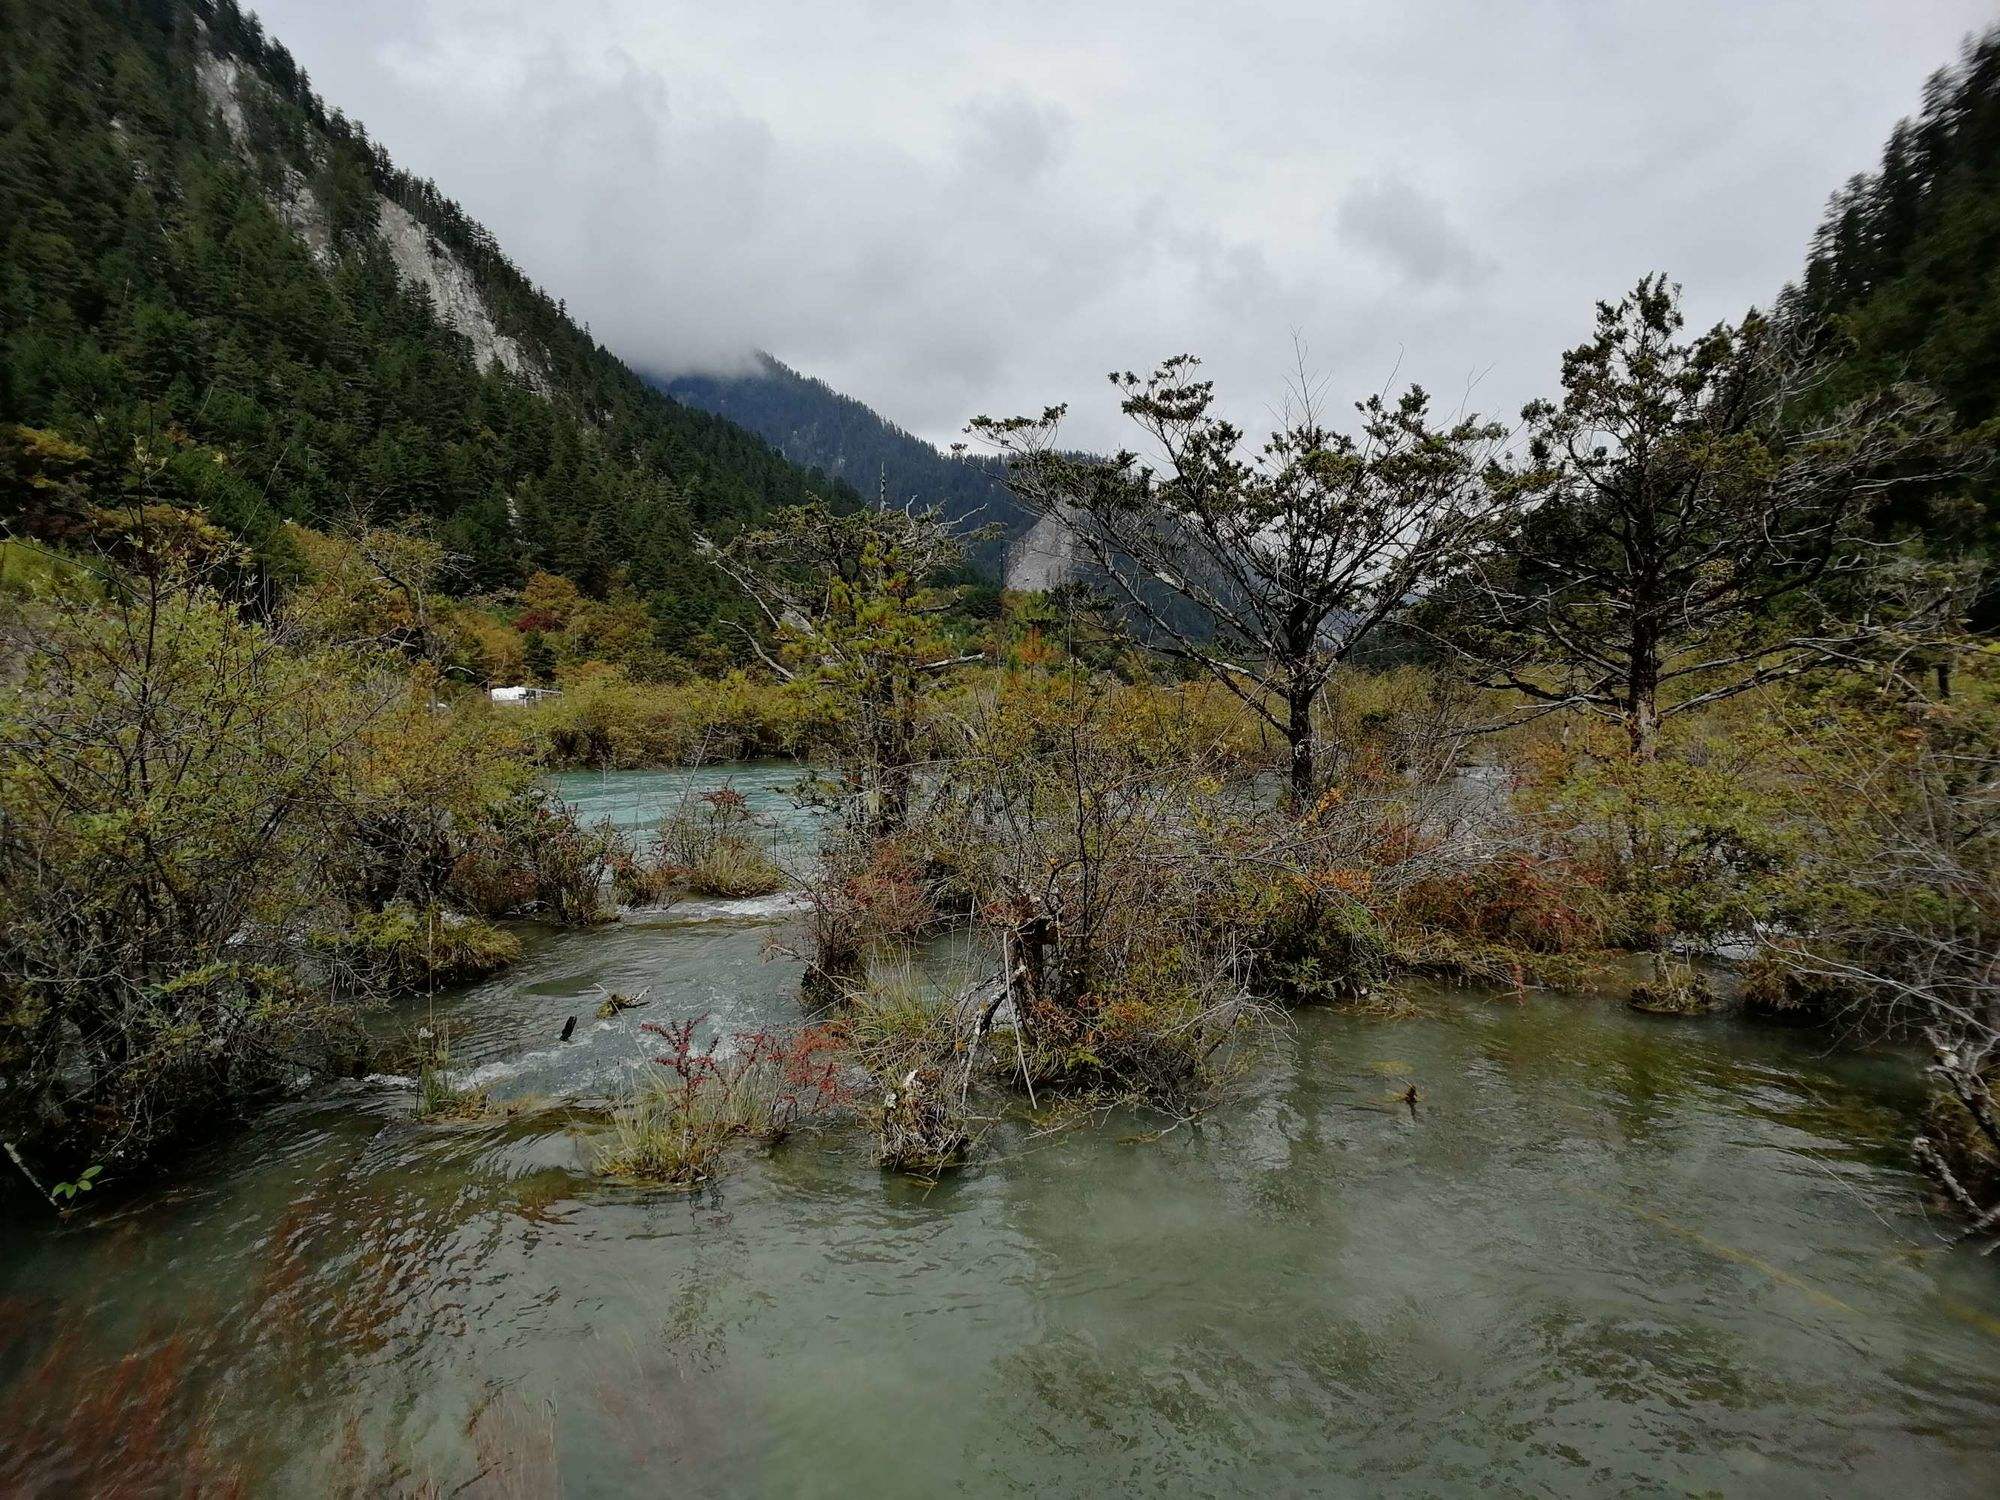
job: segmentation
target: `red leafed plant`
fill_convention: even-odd
[[[688,1189],[708,1179],[728,1142],[741,1136],[775,1144],[804,1119],[828,1113],[850,1102],[843,1078],[839,1037],[832,1028],[821,1026],[790,1030],[763,1028],[714,1036],[698,1046],[694,1037],[707,1015],[676,1022],[648,1022],[640,1029],[666,1043],[653,1060],[666,1072],[651,1075],[614,1115],[611,1138],[600,1155],[599,1167],[608,1174]]]

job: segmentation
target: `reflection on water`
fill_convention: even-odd
[[[795,1017],[796,966],[765,954],[781,914],[680,911],[596,932],[539,936],[514,972],[445,1001],[458,1060],[509,1098],[543,1100],[508,1120],[429,1128],[412,1121],[408,1088],[377,1080],[291,1103],[193,1161],[176,1182],[61,1230],[20,1223],[0,1231],[0,1492],[72,1492],[155,1483],[303,1494],[392,1492],[769,1494],[1517,1492],[1989,1493],[2000,1446],[2000,1270],[1937,1247],[1903,1148],[1919,1103],[1907,1058],[1825,1052],[1810,1039],[1716,1020],[1681,1024],[1557,997],[1520,1005],[1460,992],[1425,995],[1420,1018],[1395,1023],[1303,1012],[1241,1103],[1147,1143],[1137,1120],[1038,1135],[1026,1120],[999,1129],[975,1169],[932,1190],[879,1174],[854,1133],[804,1134],[691,1200],[611,1188],[581,1170],[592,1105],[643,1052],[640,1019],[710,1010],[722,1027]],[[598,792],[648,822],[666,779],[612,778]],[[654,993],[651,1009],[596,1023],[596,986]],[[790,769],[735,774],[742,788],[781,813]],[[1392,1098],[1411,1082],[1422,1095],[1415,1115]]]

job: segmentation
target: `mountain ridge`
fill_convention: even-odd
[[[592,595],[626,589],[647,601],[662,650],[705,661],[731,651],[743,605],[692,544],[697,531],[726,532],[811,495],[860,504],[853,487],[790,463],[752,433],[649,387],[507,257],[494,236],[431,182],[404,173],[364,128],[321,99],[302,68],[235,0],[0,0],[0,332],[0,482],[0,518],[11,531],[75,527],[31,469],[26,431],[47,431],[84,451],[78,494],[133,493],[203,511],[247,542],[264,571],[287,569],[283,522],[332,525],[359,512],[383,519],[424,518],[464,560],[463,590],[509,590],[540,569],[570,577]]]
[[[997,523],[1003,534],[976,546],[972,561],[977,569],[1014,587],[1045,587],[1047,582],[1031,582],[1036,555],[1024,542],[1037,523],[1006,489],[1003,466],[997,458],[944,452],[857,399],[759,349],[752,374],[734,375],[690,374],[645,377],[659,389],[680,402],[731,420],[764,438],[791,461],[842,480],[866,496],[879,496],[890,503],[935,504],[956,522]]]

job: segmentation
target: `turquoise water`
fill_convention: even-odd
[[[634,771],[572,772],[549,777],[551,784],[585,822],[608,822],[628,833],[646,835],[667,815],[713,791],[726,788],[742,795],[758,829],[778,850],[787,855],[802,855],[809,847],[817,815],[800,807],[796,792],[812,774],[810,768],[789,762],[751,762],[684,772]]]
[[[645,1061],[638,1021],[709,1011],[718,1027],[796,1020],[798,965],[781,954],[788,918],[776,905],[709,903],[592,932],[536,935],[514,971],[420,1011],[451,1023],[457,1062],[521,1112],[471,1125],[418,1124],[408,1081],[384,1077],[296,1099],[192,1159],[174,1181],[59,1228],[23,1222],[0,1228],[0,1493],[243,1486],[256,1493],[833,1495],[1042,1494],[1989,1494],[2000,1471],[2000,1266],[1941,1245],[1905,1151],[1921,1103],[1913,1060],[1723,1019],[1669,1022],[1586,999],[1425,992],[1414,1020],[1305,1011],[1226,1108],[1156,1139],[1157,1121],[1114,1116],[1051,1132],[1020,1113],[996,1122],[974,1167],[933,1190],[880,1173],[857,1131],[804,1132],[773,1152],[745,1152],[711,1191],[684,1198],[614,1188],[585,1169],[599,1098]],[[644,822],[679,789],[673,777],[616,776],[564,785],[586,809]],[[733,772],[780,842],[803,850],[810,829],[783,801],[792,767]],[[652,1006],[595,1028],[596,986],[652,993]]]

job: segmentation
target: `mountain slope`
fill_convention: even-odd
[[[1834,195],[1812,245],[1803,275],[1779,300],[1780,316],[1840,359],[1839,377],[1830,399],[1849,399],[1892,381],[1913,378],[1939,392],[1965,427],[2000,437],[2000,190],[2000,27],[1969,41],[1959,62],[1929,79],[1920,113],[1892,131],[1877,172],[1856,176]],[[1990,560],[2000,548],[2000,475],[1989,469],[1969,485],[1968,504],[1959,502],[1960,485],[1887,519],[1922,531],[1935,546],[1980,548]],[[2000,594],[1988,590],[1981,623],[2000,627]]]
[[[998,461],[989,458],[949,456],[855,400],[761,352],[755,372],[741,376],[685,375],[654,381],[678,401],[724,417],[762,436],[793,462],[836,476],[866,495],[885,494],[890,501],[936,504],[951,518],[999,524],[1005,534],[980,546],[973,561],[979,570],[997,578],[1005,567],[1009,582],[1024,587],[1044,587],[1032,553],[1015,546],[1035,521],[1008,494]]]
[[[229,0],[0,0],[0,444],[24,445],[13,424],[52,431],[87,450],[90,497],[124,491],[203,508],[282,567],[282,520],[325,524],[353,514],[429,517],[469,563],[468,588],[506,588],[537,568],[565,574],[593,592],[629,585],[647,600],[668,650],[694,637],[726,638],[716,623],[741,607],[691,547],[695,529],[728,529],[816,491],[852,503],[851,489],[793,465],[737,425],[677,404],[642,382],[525,277],[487,232],[433,186],[402,173],[363,128],[322,103],[292,58]],[[60,532],[64,516],[48,514],[48,488],[17,480],[32,464],[0,452],[0,514],[11,527]]]

